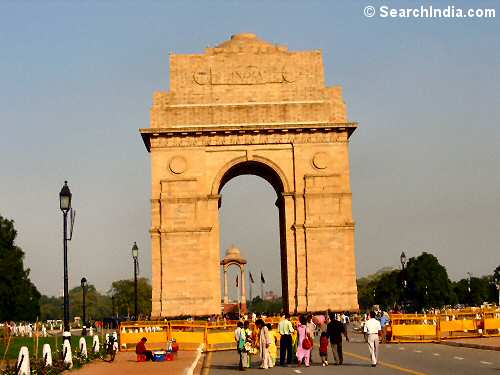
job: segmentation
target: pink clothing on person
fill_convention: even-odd
[[[310,357],[312,348],[308,349],[304,349],[302,346],[302,341],[307,337],[313,335],[308,335],[307,326],[305,325],[299,325],[297,328],[298,336],[297,351],[296,355],[300,364],[304,358],[305,360],[305,365],[309,367],[310,361]]]

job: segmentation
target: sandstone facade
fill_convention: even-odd
[[[286,47],[265,42],[252,34],[240,34],[214,48],[207,48],[203,54],[170,55],[170,92],[155,92],[151,114],[151,128],[139,129],[147,148],[151,153],[152,183],[152,296],[154,317],[218,314],[221,306],[220,275],[220,231],[218,211],[221,197],[220,192],[225,183],[237,175],[251,173],[265,178],[277,190],[280,219],[283,297],[290,312],[318,311],[330,308],[336,310],[357,310],[357,296],[354,247],[354,228],[349,171],[349,137],[358,125],[347,120],[346,108],[340,87],[325,87],[322,55],[320,51],[290,52]]]

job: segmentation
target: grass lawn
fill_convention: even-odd
[[[35,357],[34,347],[35,345],[35,339],[27,337],[12,337],[8,350],[5,356],[5,360],[17,360],[20,349],[23,346],[27,346],[31,357]],[[38,344],[38,358],[42,358],[42,351],[44,343],[49,343],[54,357],[54,352],[58,349],[62,349],[62,336],[51,336],[49,337],[40,337]],[[71,336],[71,345],[72,349],[77,348],[79,344],[80,336]],[[0,360],[3,359],[5,353],[6,345],[2,340],[0,343]],[[92,337],[88,336],[86,338],[87,346],[87,350],[90,351],[92,347]],[[101,344],[102,346],[102,337],[100,337]]]

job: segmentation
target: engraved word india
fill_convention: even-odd
[[[250,33],[237,35],[213,48],[207,48],[203,54],[170,54],[170,92],[155,92],[151,112],[151,126],[140,130],[147,149],[151,153],[152,273],[152,316],[156,318],[184,315],[207,315],[221,313],[219,210],[223,186],[234,177],[244,174],[252,174],[265,178],[276,190],[279,215],[282,292],[285,310],[292,313],[327,310],[358,310],[354,247],[354,227],[349,165],[349,139],[358,124],[348,121],[341,86],[325,87],[322,51],[288,51],[286,46],[271,44]]]

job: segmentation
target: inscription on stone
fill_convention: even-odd
[[[194,82],[200,85],[252,85],[292,83],[296,81],[296,74],[284,67],[279,71],[262,68],[253,65],[249,65],[227,70],[223,69],[211,68],[194,72],[193,77]]]

